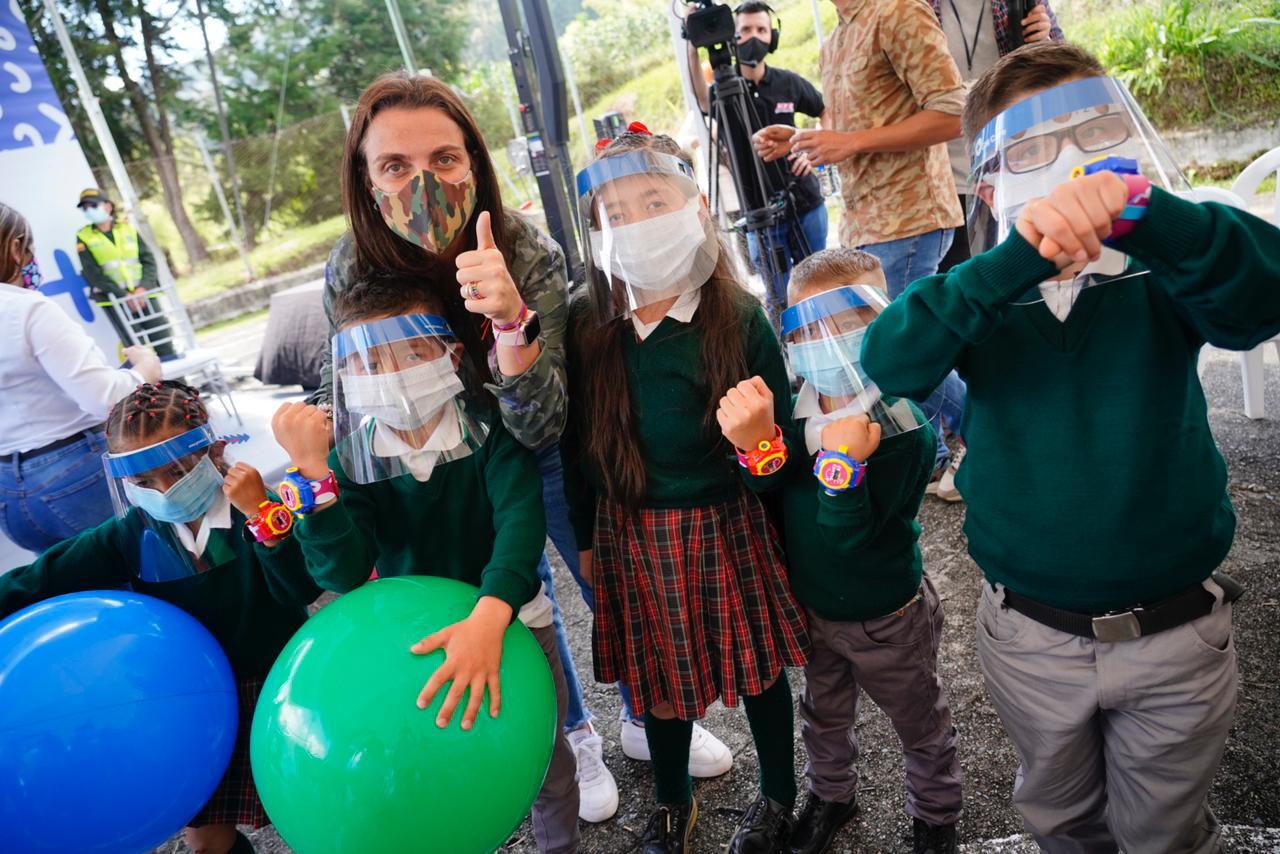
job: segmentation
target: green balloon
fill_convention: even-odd
[[[447,692],[442,689],[426,711],[416,708],[417,695],[444,658],[443,650],[421,657],[408,650],[418,640],[469,615],[479,592],[473,587],[450,579],[410,576],[374,580],[320,610],[289,641],[267,677],[254,717],[251,736],[251,767],[263,805],[282,838],[299,854],[405,854],[409,852],[483,853],[498,848],[527,815],[548,769],[557,722],[554,686],[545,655],[527,627],[515,620],[505,633],[500,675],[501,707],[498,718],[490,718],[487,698],[470,732],[460,729],[463,701],[446,729],[436,727],[435,716]]]

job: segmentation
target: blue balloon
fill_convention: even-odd
[[[37,854],[136,854],[159,845],[183,827],[207,801],[225,773],[234,743],[238,719],[236,684],[221,646],[197,620],[169,603],[131,592],[93,591],[53,597],[0,621],[0,838],[3,851]]]

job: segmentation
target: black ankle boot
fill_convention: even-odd
[[[820,854],[828,849],[837,833],[858,811],[856,798],[846,803],[826,801],[810,792],[795,825],[791,840],[791,851],[795,854]]]
[[[787,854],[788,842],[793,824],[792,810],[761,793],[745,812],[727,850],[728,854]]]
[[[914,854],[958,854],[958,835],[954,824],[944,825],[934,825],[917,818],[913,818]]]
[[[686,854],[689,850],[689,838],[697,817],[697,802],[692,798],[687,804],[660,804],[650,818],[642,840],[642,854]]]

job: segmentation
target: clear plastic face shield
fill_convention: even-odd
[[[972,254],[977,255],[1001,243],[1014,228],[1017,217],[1028,201],[1046,196],[1058,185],[1121,158],[1136,162],[1137,170],[1154,184],[1174,193],[1190,189],[1188,182],[1124,85],[1111,78],[1095,77],[1073,81],[1047,89],[1011,105],[992,119],[974,139],[972,154],[974,192],[966,218]],[[1142,273],[1130,270],[1129,257],[1115,249],[1105,246],[1100,258],[1078,269],[1069,268],[1052,281],[1064,290],[1063,299],[1073,300],[1081,287],[1124,279]],[[1015,304],[1035,303],[1053,297],[1055,288],[1040,287],[1015,300]]]
[[[465,386],[456,369],[460,346],[444,318],[422,313],[394,316],[349,327],[338,332],[333,339],[334,391],[333,414],[337,454],[347,475],[357,483],[366,484],[407,474],[425,482],[436,465],[467,456],[484,441],[484,429],[465,414],[461,398]]]
[[[638,150],[601,158],[577,174],[587,284],[602,322],[628,315],[635,310],[700,288],[714,272],[719,256],[719,244],[713,224],[703,202],[692,168],[674,155]]]
[[[820,435],[821,427],[843,417],[865,414],[881,425],[882,436],[887,437],[917,429],[922,423],[913,408],[904,400],[883,396],[860,366],[860,352],[867,327],[887,304],[887,297],[880,288],[855,283],[832,289],[798,302],[782,313],[782,335],[791,368],[806,381],[796,405],[795,417],[806,418],[806,438],[813,429]],[[810,440],[810,452],[817,450]]]
[[[209,425],[205,425],[127,452],[104,454],[104,461],[110,493],[117,518],[123,519],[132,508],[140,509],[144,527],[137,575],[143,581],[153,583],[176,580],[196,574],[198,567],[191,554],[174,533],[172,526],[194,522],[204,517],[223,494],[222,443]]]

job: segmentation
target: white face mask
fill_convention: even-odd
[[[341,381],[346,408],[394,429],[412,430],[422,426],[443,406],[463,391],[464,386],[453,365],[450,352],[442,356],[409,369],[383,374],[342,374]]]
[[[594,262],[600,270],[625,282],[631,287],[644,290],[687,289],[680,287],[689,277],[699,253],[707,243],[708,237],[702,221],[700,198],[694,197],[680,210],[630,224],[611,228],[608,233],[610,240],[606,241],[604,231],[592,231],[589,235]]]

